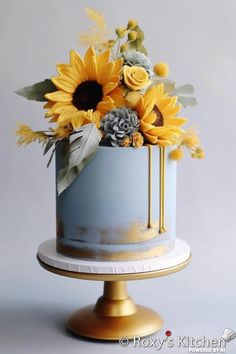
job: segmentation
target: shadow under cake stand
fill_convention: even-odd
[[[56,243],[55,239],[50,239],[42,243],[39,247],[37,255],[38,260],[41,266],[52,273],[73,278],[102,281],[104,281],[104,290],[103,294],[97,301],[95,305],[85,307],[76,311],[67,319],[66,324],[67,328],[75,334],[86,337],[103,340],[118,340],[123,337],[130,339],[136,336],[142,337],[147,336],[156,332],[162,328],[163,321],[159,314],[148,308],[140,305],[136,305],[127,293],[126,286],[126,280],[133,280],[153,278],[171,274],[181,270],[187,266],[191,259],[190,247],[182,240],[176,238],[175,249],[164,256],[151,259],[135,261],[110,262],[82,260],[76,259],[59,254],[56,250]]]

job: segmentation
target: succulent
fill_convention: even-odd
[[[130,108],[122,107],[124,108],[114,109],[105,115],[101,122],[101,128],[104,133],[104,138],[114,147],[118,146],[122,146],[124,138],[129,137],[138,130],[139,126],[139,120],[136,112]]]
[[[132,49],[125,51],[122,53],[122,57],[124,61],[124,65],[134,66],[138,66],[143,67],[148,73],[150,77],[152,75],[151,64],[150,59],[143,53]]]

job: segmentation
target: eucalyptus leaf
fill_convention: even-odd
[[[69,147],[68,154],[67,165],[59,171],[58,175],[57,188],[59,195],[68,187],[81,172],[83,169],[90,161],[95,155],[96,153],[102,136],[100,131],[96,128],[95,124],[91,123],[81,127],[78,132],[70,136],[69,141]]]
[[[193,106],[197,105],[197,99],[194,97],[190,97],[178,96],[178,102],[183,105],[183,107]]]
[[[177,88],[176,87],[172,93],[173,95],[184,94],[192,94],[194,92],[194,88],[193,85],[189,84],[185,84],[181,86]]]
[[[16,91],[17,94],[24,97],[29,100],[42,101],[40,102],[47,101],[44,96],[47,93],[53,92],[57,90],[56,86],[54,85],[50,79],[45,79],[44,81],[40,82],[37,83],[31,86],[28,86]]]

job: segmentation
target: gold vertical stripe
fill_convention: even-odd
[[[160,190],[159,209],[159,233],[163,233],[167,231],[166,227],[165,226],[165,147],[161,146],[160,147],[160,180],[159,182],[160,186]]]
[[[148,223],[147,227],[150,228],[152,228],[152,146],[150,145],[148,145]]]

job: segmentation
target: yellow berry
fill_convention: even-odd
[[[140,92],[136,91],[132,91],[128,92],[128,93],[125,98],[127,105],[131,108],[132,108],[136,107],[140,100],[141,96]]]
[[[122,44],[120,47],[120,49],[121,53],[128,50],[128,45],[126,44]]]
[[[131,18],[128,22],[127,28],[130,29],[134,29],[138,24],[136,20],[132,19]]]
[[[139,34],[135,31],[130,31],[128,34],[128,39],[129,41],[133,41],[137,39],[138,35]]]
[[[116,33],[119,38],[123,38],[126,34],[127,33],[127,29],[124,27],[118,27],[115,32],[116,32]]]
[[[182,159],[184,154],[183,155],[183,151],[178,148],[176,149],[171,151],[170,154],[170,158],[173,160],[177,161]]]
[[[164,62],[160,62],[160,63],[154,65],[153,70],[156,75],[163,78],[168,76],[169,74],[169,69],[168,65]]]

